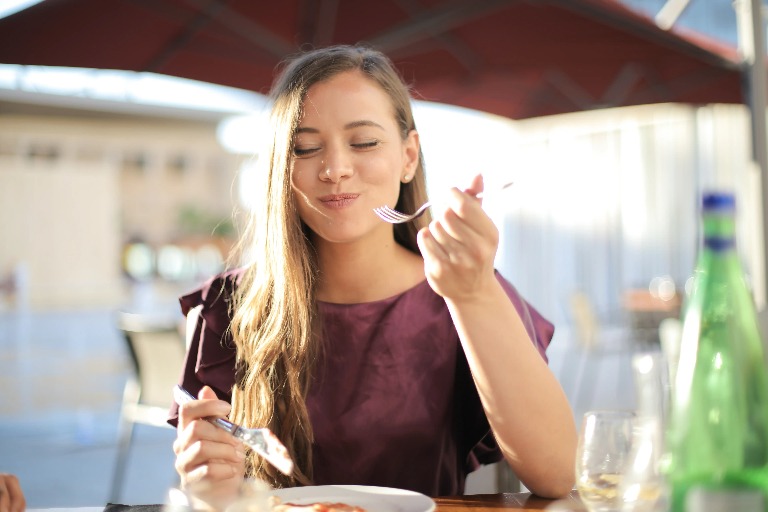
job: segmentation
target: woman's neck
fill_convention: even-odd
[[[359,242],[340,244],[321,242],[317,244],[320,273],[318,288],[318,299],[327,302],[350,304],[376,301],[396,295],[416,285],[425,279],[422,258],[390,239],[378,244]]]

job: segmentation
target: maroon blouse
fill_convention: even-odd
[[[414,490],[432,497],[463,494],[466,475],[480,465],[500,461],[502,457],[481,404],[457,333],[443,299],[433,291],[426,280],[392,298],[361,304],[318,303],[328,348],[319,362],[307,402],[315,437],[313,452],[314,484],[374,485]],[[229,324],[228,302],[243,270],[235,270],[216,277],[197,290],[179,299],[184,315],[193,307],[203,305],[180,382],[195,395],[204,384],[210,385],[221,399],[230,401],[235,373],[235,348],[227,328]],[[553,326],[521,298],[509,282],[497,273],[497,277],[516,307],[543,359],[554,330]],[[177,409],[171,408],[169,423],[175,424]]]

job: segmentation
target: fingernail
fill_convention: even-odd
[[[243,448],[239,446],[235,449],[237,457],[242,460],[243,460],[246,458],[246,454]]]

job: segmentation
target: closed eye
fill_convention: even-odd
[[[371,141],[351,144],[354,148],[358,149],[362,149],[362,150],[374,148],[380,144],[380,140],[373,140]]]
[[[294,147],[294,153],[296,157],[305,157],[310,156],[315,152],[319,151],[320,147],[312,147],[306,148]]]

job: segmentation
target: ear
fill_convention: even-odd
[[[419,162],[420,144],[418,132],[415,130],[411,130],[403,142],[403,155],[404,163],[400,181],[406,182],[412,179]]]

